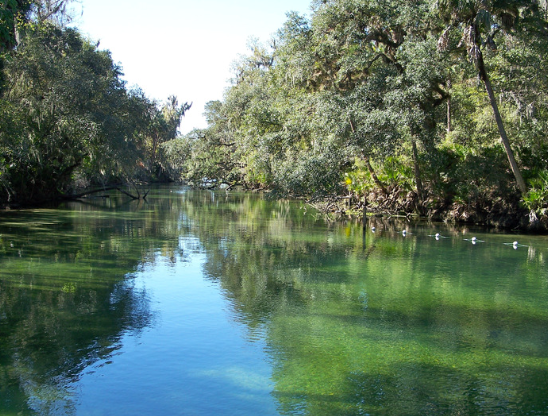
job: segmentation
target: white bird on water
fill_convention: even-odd
[[[511,243],[503,243],[506,245],[510,245],[515,249],[517,249],[519,247],[528,247],[523,245],[522,245],[517,242],[519,241],[514,241]]]
[[[473,244],[475,244],[479,242],[483,242],[483,240],[476,239],[478,238],[476,237],[475,236],[470,239],[465,239],[465,241],[469,241]]]
[[[448,238],[450,237],[446,237],[442,236],[439,232],[437,233],[432,235],[428,235],[429,237],[433,237],[437,240],[439,240],[443,238]]]

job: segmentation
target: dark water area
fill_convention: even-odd
[[[269,200],[258,194],[194,191],[179,187],[154,188],[145,201],[130,201],[118,194],[54,208],[0,212],[0,415],[428,415],[548,415],[548,238],[541,236],[519,235],[465,227],[371,219],[364,234],[359,222],[329,222],[298,202]]]

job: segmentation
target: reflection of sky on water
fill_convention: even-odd
[[[265,201],[256,195],[173,192],[145,204],[123,205],[124,212],[106,210],[74,214],[69,211],[39,211],[24,222],[11,215],[12,225],[0,224],[3,273],[0,277],[0,305],[21,304],[20,314],[0,308],[0,334],[14,315],[29,315],[12,338],[26,348],[0,351],[0,376],[6,362],[22,383],[15,387],[29,407],[44,415],[237,414],[241,415],[270,414],[415,414],[424,407],[436,412],[490,412],[500,402],[511,412],[546,405],[546,304],[548,280],[544,257],[548,249],[545,237],[508,235],[438,225],[406,224],[374,219],[375,234],[370,227],[364,234],[359,222],[325,223],[284,201]],[[9,233],[5,227],[28,227],[28,234]],[[485,243],[473,245],[463,239],[476,235]],[[512,373],[514,377],[502,383],[500,374]],[[522,246],[507,245],[518,238]],[[40,306],[30,314],[27,305]],[[400,230],[409,228],[405,239]]]
[[[155,324],[136,335],[128,332],[121,341],[122,346],[116,355],[93,365],[85,371],[81,379],[72,386],[76,396],[78,414],[148,415],[155,414],[175,415],[240,414],[278,414],[270,393],[273,388],[268,360],[264,350],[264,340],[246,341],[244,329],[232,320],[232,308],[219,289],[219,284],[203,278],[204,253],[199,253],[197,240],[190,239],[179,243],[184,252],[192,251],[186,262],[173,263],[159,255],[154,262],[141,267],[134,280],[136,287],[145,289],[150,298],[151,308],[157,317]]]

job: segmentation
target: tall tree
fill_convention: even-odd
[[[414,166],[417,195],[423,200],[425,193],[419,161],[419,143],[429,146],[435,136],[437,108],[448,96],[443,86],[445,82],[439,71],[439,56],[432,56],[432,38],[431,33],[434,29],[428,5],[426,1],[382,1],[331,0],[316,2],[312,23],[316,69],[313,77],[321,84],[320,88],[347,98],[340,101],[346,109],[346,116],[339,120],[346,125],[347,134],[351,130],[352,141],[367,156],[378,153],[380,149],[395,151],[404,147],[409,148]],[[413,46],[420,57],[413,59],[404,52]],[[362,101],[352,102],[353,97],[360,97]]]
[[[98,51],[95,46],[82,39],[78,32],[73,29],[61,29],[49,23],[45,23],[35,30],[27,30],[14,56],[8,63],[5,70],[7,86],[3,99],[0,135],[0,143],[4,174],[2,179],[10,183],[4,187],[3,199],[21,202],[49,199],[66,191],[76,170],[111,152],[113,142],[126,143],[133,133],[123,113],[126,92],[120,70],[113,62],[108,52]]]
[[[4,52],[11,49],[16,45],[18,26],[19,25],[27,21],[33,4],[32,0],[0,0],[0,53]]]
[[[467,0],[438,0],[433,4],[443,19],[451,26],[443,32],[439,45],[443,48],[447,48],[450,44],[448,39],[451,27],[455,27],[460,31],[462,36],[457,48],[464,47],[469,58],[475,65],[479,78],[483,83],[488,95],[502,143],[518,187],[522,195],[526,194],[527,186],[517,163],[500,113],[495,94],[488,72],[484,57],[484,48],[496,49],[496,37],[506,35],[517,29],[523,22],[524,15],[528,15],[530,20],[534,15],[538,19],[538,5],[536,1],[526,0],[517,1]]]
[[[40,24],[47,21],[52,22],[59,26],[63,26],[72,20],[68,9],[68,5],[75,0],[0,0],[0,54],[11,49],[17,44],[20,33],[26,24],[30,21]]]

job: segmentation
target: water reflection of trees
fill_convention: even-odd
[[[123,335],[136,334],[153,322],[154,316],[146,290],[135,286],[134,273],[142,263],[153,261],[158,250],[174,261],[185,261],[178,247],[181,222],[171,219],[180,212],[178,207],[163,206],[163,210],[135,204],[110,209],[105,203],[83,205],[75,204],[68,209],[7,212],[0,219],[0,263],[2,270],[0,277],[0,414],[71,414],[75,412],[71,384],[79,379],[83,370],[99,361],[106,361],[121,348]],[[159,205],[177,204],[176,200],[161,200]]]
[[[542,414],[548,407],[548,351],[545,332],[548,317],[542,306],[547,297],[528,298],[532,292],[546,293],[546,279],[538,278],[542,265],[514,256],[495,234],[498,245],[487,250],[474,250],[462,240],[471,232],[465,228],[443,227],[442,234],[451,238],[440,242],[429,236],[433,232],[419,224],[412,224],[412,232],[403,238],[400,231],[410,224],[376,220],[377,236],[368,230],[364,239],[359,222],[321,224],[288,204],[241,196],[219,205],[210,194],[199,202],[189,200],[185,208],[196,226],[192,229],[206,245],[208,258],[205,268],[210,277],[219,281],[235,310],[235,316],[249,327],[251,341],[258,329],[265,336],[274,362],[275,393],[281,413],[322,415],[343,414]],[[488,270],[502,265],[503,275],[494,275]]]
[[[547,280],[537,276],[546,264],[530,250],[524,262],[502,245],[490,250],[471,250],[462,241],[466,229],[443,228],[442,233],[453,238],[437,242],[417,223],[405,238],[400,231],[409,224],[374,219],[377,231],[363,234],[359,222],[323,223],[292,202],[274,201],[249,194],[196,192],[170,193],[152,191],[148,203],[128,204],[122,199],[75,206],[71,209],[3,214],[0,223],[0,413],[71,414],[70,382],[77,380],[85,368],[116,353],[126,333],[140,331],[155,320],[146,291],[137,287],[133,278],[141,265],[167,259],[173,263],[188,261],[180,238],[198,237],[208,258],[203,268],[208,278],[218,281],[233,309],[233,316],[249,328],[249,340],[265,339],[273,361],[274,394],[282,414],[496,414],[544,413],[548,394],[546,315],[541,306],[545,299]],[[496,264],[504,264],[505,276],[494,277],[487,271]]]

